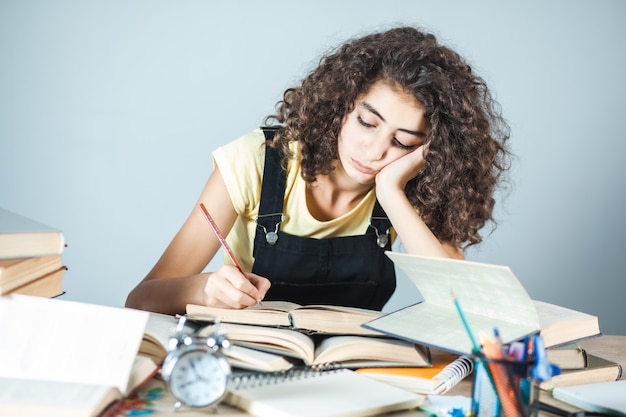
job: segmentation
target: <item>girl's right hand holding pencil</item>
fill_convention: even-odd
[[[214,272],[208,275],[204,290],[203,298],[204,304],[216,307],[240,309],[257,304],[263,299],[271,284],[269,280],[254,273],[243,272],[233,265],[223,265]]]

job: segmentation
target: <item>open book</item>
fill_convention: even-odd
[[[157,374],[159,368],[147,357],[137,356],[133,363],[125,391],[120,391],[119,387],[114,386],[75,382],[12,378],[0,377],[0,415],[5,416],[36,417],[44,416],[49,417],[90,417],[100,416],[103,411],[123,398],[130,395]]]
[[[400,340],[381,336],[345,335],[308,335],[295,330],[262,326],[227,323],[221,323],[220,327],[235,346],[247,347],[299,359],[306,365],[318,365],[330,363],[340,363],[345,367],[353,368],[364,366],[430,366],[430,357],[429,350],[423,346]],[[207,326],[200,333],[212,332],[212,326]]]
[[[150,312],[148,322],[139,349],[139,354],[148,357],[156,364],[162,364],[168,352],[168,346],[169,338],[175,333],[178,323],[178,319],[174,316],[158,313]],[[248,370],[269,372],[276,371],[282,371],[290,369],[294,366],[293,362],[288,360],[281,354],[274,354],[240,346],[230,346],[224,352],[231,366]],[[185,331],[190,333],[198,330],[200,326],[189,321],[185,321]]]
[[[558,346],[588,337],[601,334],[599,324],[598,317],[593,315],[542,301],[534,300],[535,307],[538,315],[540,326],[540,330],[546,347]]]
[[[442,258],[431,258],[399,253],[387,252],[388,256],[405,272],[422,294],[424,301],[365,323],[365,327],[399,338],[460,354],[470,354],[472,349],[471,341],[455,307],[452,293],[458,299],[474,335],[482,331],[489,334],[497,327],[505,344],[540,331],[546,347],[552,347],[600,334],[598,318],[592,315],[541,301],[532,300],[522,285],[508,267],[482,263]]]
[[[219,308],[189,304],[186,308],[187,315],[192,320],[211,321],[218,319],[223,322],[291,328],[315,332],[337,334],[350,334],[381,335],[378,332],[361,327],[362,324],[383,315],[380,311],[350,307],[323,305],[311,305],[303,306],[295,303],[280,301],[266,301],[261,304],[242,309],[233,309]]]
[[[156,372],[157,367],[149,358],[137,358],[137,352],[149,314],[141,311],[31,296],[11,294],[0,298],[0,390],[0,415],[41,416],[97,416],[114,401],[126,395]]]
[[[139,348],[139,354],[150,358],[158,365],[162,364],[168,352],[168,347],[169,339],[177,330],[178,320],[175,316],[152,312],[148,312],[149,316]],[[187,321],[185,324],[185,331],[191,332],[196,329],[190,326]]]
[[[481,330],[489,335],[497,326],[504,344],[521,339],[540,330],[539,319],[533,302],[524,288],[508,267],[454,259],[425,257],[400,253],[386,252],[395,264],[402,269],[413,282],[423,296],[424,301],[368,322],[363,326],[392,336],[459,354],[472,354],[472,344],[453,301],[453,293],[462,307],[473,333],[477,336]]]

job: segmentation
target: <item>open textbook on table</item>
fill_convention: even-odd
[[[308,365],[320,365],[328,363],[341,363],[344,367],[353,368],[365,366],[430,366],[430,351],[423,346],[393,338],[378,336],[348,335],[310,335],[290,329],[228,323],[221,323],[220,327],[235,346],[247,347],[297,359]],[[209,326],[202,330],[200,334],[210,333],[213,329]]]
[[[597,317],[548,303],[532,300],[520,282],[509,267],[470,261],[428,257],[392,252],[386,253],[400,269],[404,271],[422,294],[424,301],[374,319],[362,325],[366,328],[405,340],[460,354],[472,354],[472,344],[454,304],[454,296],[458,300],[466,316],[473,333],[477,335],[481,332],[489,334],[497,327],[504,344],[519,340],[527,336],[541,332],[547,348],[600,333]]]
[[[0,297],[0,398],[0,416],[47,416],[82,417],[99,415],[106,407],[127,395],[136,387],[153,376],[158,368],[151,359],[137,355],[148,317],[148,312],[39,297],[12,294]]]
[[[210,321],[218,319],[222,322],[290,328],[296,330],[334,334],[347,334],[380,335],[380,333],[360,327],[362,324],[382,315],[380,311],[351,307],[327,305],[300,305],[292,302],[280,301],[265,301],[261,304],[242,309],[219,308],[190,304],[186,306],[187,315],[191,320]]]

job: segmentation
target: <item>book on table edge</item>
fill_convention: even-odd
[[[16,288],[10,291],[9,293],[46,297],[52,298],[64,294],[62,283],[67,269],[64,265],[62,267],[54,271],[48,273]]]
[[[546,347],[552,347],[559,346],[586,338],[601,335],[598,317],[594,315],[562,306],[538,300],[534,300],[535,307],[539,318],[540,331]]]
[[[587,356],[587,351],[575,342],[571,342],[566,344],[547,348],[546,352],[548,360],[558,366],[563,370],[586,368],[588,363]]]
[[[551,390],[557,387],[583,384],[588,383],[615,381],[621,378],[622,372],[621,364],[587,353],[588,364],[586,368],[580,369],[562,370],[560,374],[552,377],[550,380],[540,383],[539,387],[544,390]]]
[[[0,259],[5,259],[25,257],[32,257],[56,255],[60,255],[66,246],[63,231],[2,208],[0,208]]]
[[[62,259],[61,255],[21,258],[0,259],[0,294],[29,282],[49,272],[59,269],[62,265]]]

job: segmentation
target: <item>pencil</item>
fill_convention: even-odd
[[[199,206],[203,212],[205,217],[210,225],[212,229],[215,234],[234,265],[238,268],[241,273],[244,274],[244,272],[239,262],[216,224],[206,208],[203,203],[199,203]]]
[[[466,317],[454,292],[451,292],[452,298],[458,314],[466,331],[468,335],[472,345],[472,349],[474,354],[480,354],[481,350],[476,340],[470,327]]]
[[[237,267],[241,274],[245,276],[245,274],[241,265],[237,259],[234,253],[228,244],[215,222],[202,202],[198,204],[199,206],[212,229],[215,234],[234,265]],[[257,304],[262,306],[262,301],[259,299],[257,299]]]

